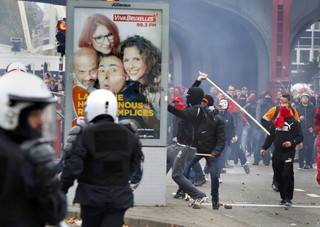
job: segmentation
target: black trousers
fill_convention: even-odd
[[[294,186],[294,176],[293,167],[295,151],[286,152],[282,153],[278,152],[275,150],[272,157],[272,165],[274,173],[274,176],[278,184],[278,188],[280,192],[280,195],[281,199],[286,200],[292,200],[293,196]]]
[[[122,227],[124,223],[124,216],[126,209],[120,209],[122,210],[111,208],[113,207],[93,207],[85,206],[81,205],[81,209],[82,227]]]

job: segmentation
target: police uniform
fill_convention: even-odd
[[[122,226],[124,213],[128,208],[133,206],[133,194],[129,183],[131,176],[140,166],[143,156],[141,149],[141,145],[136,135],[123,125],[114,123],[112,118],[109,115],[96,118],[94,123],[85,127],[77,138],[74,148],[66,150],[64,163],[64,167],[61,178],[62,182],[62,187],[65,192],[72,186],[75,179],[79,179],[74,202],[81,205],[82,226]]]

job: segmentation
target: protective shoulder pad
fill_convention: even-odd
[[[87,126],[87,124],[78,124],[76,125],[70,129],[69,134],[70,135],[77,135],[81,134],[83,128]]]
[[[134,123],[129,120],[126,119],[121,121],[120,120],[119,124],[123,125],[133,133],[136,134],[137,132],[137,127]]]
[[[31,141],[27,141],[22,144],[21,147],[27,154],[27,156],[31,161],[34,164],[51,161],[52,160],[54,159],[54,152],[52,148],[48,143],[42,142],[39,140],[35,140]]]

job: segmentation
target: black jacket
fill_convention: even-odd
[[[189,106],[185,108],[187,109],[181,110],[177,109],[170,105],[168,107],[168,111],[181,119],[178,125],[178,130],[177,137],[178,143],[194,147],[197,147],[197,142],[193,135],[195,130],[197,129],[200,123],[201,119],[199,114],[201,109],[199,106]]]
[[[16,227],[20,226],[27,227],[44,227],[46,223],[53,225],[57,224],[66,216],[66,198],[60,189],[60,185],[55,166],[54,159],[54,155],[53,151],[49,145],[43,142],[38,139],[26,141],[17,140],[6,131],[0,129],[0,148],[1,152],[0,163],[0,212],[1,226],[6,227]]]
[[[273,141],[274,144],[274,152],[280,152],[278,153],[289,152],[295,152],[295,146],[302,142],[303,141],[303,137],[301,128],[300,123],[296,120],[295,120],[293,116],[284,119],[285,122],[283,127],[281,128],[275,128],[274,124],[271,125],[270,135],[268,136],[267,137],[262,147],[262,149],[267,150],[271,145]],[[291,143],[291,147],[287,148],[282,145],[285,141],[290,141]]]
[[[211,110],[207,111],[211,116],[213,121],[206,121],[209,125],[208,129],[210,129],[209,138],[208,138],[203,141],[199,140],[198,143],[197,152],[200,153],[215,154],[215,157],[219,157],[222,152],[224,149],[226,142],[226,135],[225,122],[221,119],[219,115],[219,111],[215,109],[216,110],[209,111]]]
[[[224,121],[225,125],[226,137],[226,141],[229,146],[231,144],[231,140],[235,135],[235,127],[233,118],[229,111],[225,110],[224,112],[219,112],[219,114],[220,118]]]
[[[301,126],[303,133],[309,132],[308,128],[313,128],[314,130],[314,119],[313,119],[315,115],[316,111],[315,107],[310,103],[306,106],[304,106],[301,104],[296,107],[296,111],[297,110],[300,117],[300,121]],[[303,119],[301,119],[302,115],[303,117]]]

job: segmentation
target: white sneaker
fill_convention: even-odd
[[[209,201],[209,199],[206,195],[205,197],[201,197],[196,199],[192,204],[193,205],[191,205],[193,209],[198,209],[202,208],[199,206],[203,203],[208,203]]]
[[[248,164],[250,163],[246,162],[243,166],[245,173],[248,174],[250,173],[250,168]]]
[[[185,194],[185,201],[190,201],[191,199],[191,198],[186,192]]]
[[[205,177],[206,181],[210,181],[210,174],[205,174]]]
[[[220,184],[221,182],[222,184],[222,180],[221,177],[218,178]]]

